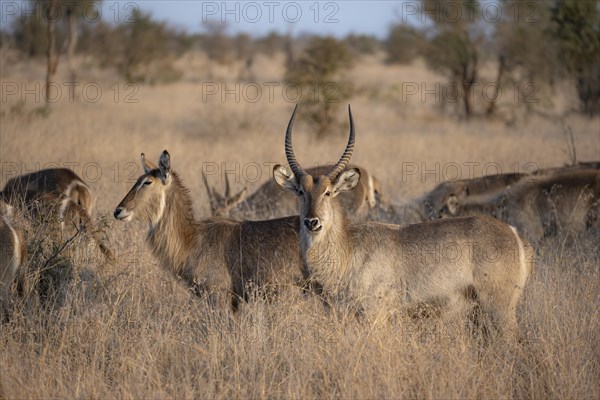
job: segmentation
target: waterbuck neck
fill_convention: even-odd
[[[151,247],[154,255],[159,261],[162,267],[171,270],[178,274],[182,271],[187,257],[193,246],[197,224],[194,218],[191,198],[188,190],[182,183],[176,173],[172,173],[172,181],[169,187],[164,193],[162,212],[157,220],[150,222],[147,237],[147,241]]]
[[[302,225],[300,237],[301,241],[301,247],[304,259],[309,272],[315,280],[319,282],[327,292],[336,293],[340,291],[340,286],[343,282],[348,271],[351,258],[351,252],[349,228],[349,222],[341,205],[337,197],[331,201],[334,202],[332,217],[328,227],[324,227],[324,232],[316,237],[310,233],[306,227]]]

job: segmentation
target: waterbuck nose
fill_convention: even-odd
[[[118,219],[119,214],[121,213],[122,209],[121,207],[117,207],[115,210],[113,216],[114,214],[115,219]]]
[[[311,231],[319,231],[322,227],[320,223],[319,218],[305,218],[304,221],[304,225]]]

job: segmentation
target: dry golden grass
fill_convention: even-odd
[[[284,161],[283,134],[292,106],[276,93],[273,103],[265,96],[256,103],[216,97],[203,101],[202,70],[223,78],[238,72],[204,64],[201,57],[190,57],[184,81],[166,86],[141,86],[134,97],[138,103],[124,103],[124,83],[116,103],[106,74],[93,69],[81,75],[82,83],[95,81],[102,85],[103,95],[98,103],[61,101],[55,105],[47,118],[33,111],[40,106],[29,99],[23,107],[14,96],[3,102],[0,123],[1,185],[14,175],[50,165],[69,165],[90,184],[96,196],[96,215],[108,219],[107,234],[120,262],[108,267],[99,252],[82,237],[75,241],[68,260],[61,261],[69,277],[42,302],[35,296],[16,298],[10,322],[0,325],[0,398],[526,398],[600,398],[600,251],[598,237],[563,247],[559,237],[539,248],[538,266],[521,302],[518,315],[523,343],[496,341],[486,347],[467,334],[460,318],[447,318],[440,321],[401,321],[396,324],[360,323],[340,312],[325,309],[313,296],[303,297],[294,292],[269,304],[261,300],[245,305],[235,317],[210,311],[203,302],[193,297],[170,275],[160,270],[144,245],[145,225],[114,222],[109,216],[140,173],[139,152],[144,152],[153,160],[165,147],[171,153],[173,166],[191,190],[197,217],[207,216],[209,210],[201,178],[202,165],[239,165],[239,186],[246,183],[251,191],[270,176],[271,163]],[[561,165],[568,160],[561,126],[536,116],[520,117],[512,128],[501,121],[475,120],[467,123],[439,114],[437,104],[399,101],[398,80],[435,81],[441,79],[418,64],[407,67],[385,67],[376,59],[360,64],[352,72],[360,93],[351,101],[357,126],[357,145],[353,161],[368,168],[380,179],[388,199],[398,203],[419,196],[460,166],[461,177],[468,177],[471,164],[475,175],[520,167]],[[301,121],[301,110],[294,140],[298,160],[305,165],[335,159],[344,147],[345,130],[320,143]],[[579,160],[600,159],[599,121],[573,116],[567,120],[573,131]],[[257,82],[281,81],[282,65],[257,59]],[[22,65],[3,72],[2,82],[29,82],[36,65]],[[257,165],[261,166],[258,182],[243,182],[245,177],[253,180]],[[27,280],[35,282],[35,265],[30,265]],[[29,230],[28,237],[39,237],[41,227]],[[407,173],[417,166],[417,174]]]

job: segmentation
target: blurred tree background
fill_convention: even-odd
[[[332,37],[316,37],[311,39],[301,56],[289,65],[286,75],[286,83],[294,85],[297,92],[302,93],[301,102],[307,106],[303,108],[303,113],[315,130],[318,137],[323,137],[338,130],[336,121],[337,111],[342,104],[352,96],[352,82],[344,75],[352,65],[353,58],[347,44]]]
[[[0,48],[20,60],[37,59],[43,61],[50,53],[48,8],[54,3],[58,14],[53,28],[57,63],[66,59],[71,80],[77,80],[77,68],[73,60],[76,54],[94,59],[101,68],[113,68],[125,81],[141,83],[168,83],[180,79],[183,71],[179,71],[175,61],[191,51],[202,52],[214,65],[242,65],[233,78],[246,81],[254,80],[253,67],[256,56],[262,54],[271,57],[282,53],[286,60],[285,83],[299,87],[308,96],[301,96],[309,119],[320,137],[337,130],[338,107],[345,105],[355,91],[348,74],[353,66],[360,67],[361,57],[380,57],[382,62],[390,64],[406,64],[420,60],[447,79],[446,85],[455,91],[446,95],[461,98],[459,113],[465,118],[493,116],[497,111],[494,95],[486,100],[487,104],[475,106],[468,95],[481,78],[483,67],[493,65],[494,71],[492,79],[499,90],[510,87],[527,92],[531,83],[550,92],[566,82],[577,92],[579,104],[574,105],[574,111],[593,116],[600,114],[600,27],[599,2],[595,0],[553,0],[533,2],[529,0],[500,0],[494,4],[500,11],[494,19],[484,18],[489,8],[485,2],[470,0],[421,0],[417,3],[427,19],[393,24],[384,38],[354,33],[342,38],[284,34],[273,32],[260,37],[249,33],[230,33],[228,27],[220,22],[210,21],[204,24],[202,33],[191,33],[172,27],[149,14],[135,9],[120,21],[108,21],[94,17],[94,11],[100,9],[101,0],[30,0],[28,7],[36,12],[22,13],[3,26],[0,36]],[[454,16],[449,10],[459,11]]]

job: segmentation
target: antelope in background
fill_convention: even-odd
[[[424,221],[440,218],[442,212],[446,213],[449,205],[456,204],[477,203],[501,194],[517,184],[521,186],[529,185],[542,179],[553,179],[548,177],[570,173],[576,174],[577,172],[600,168],[600,162],[579,162],[570,166],[546,168],[536,170],[530,174],[526,173],[509,173],[490,175],[469,179],[442,182],[420,200],[423,207],[423,215]]]
[[[473,302],[499,332],[513,332],[517,327],[516,306],[521,293],[532,271],[534,262],[532,248],[513,227],[491,218],[479,217],[450,219],[405,226],[376,223],[350,224],[338,198],[339,194],[356,186],[361,178],[357,169],[344,170],[353,152],[355,137],[354,121],[349,107],[350,129],[349,138],[345,151],[337,164],[324,175],[314,176],[306,173],[297,162],[292,147],[292,129],[296,113],[295,108],[286,130],[285,151],[292,173],[282,166],[274,166],[274,177],[279,185],[300,197],[300,241],[302,256],[309,274],[321,285],[325,293],[353,304],[369,315],[397,310],[401,304],[419,309],[423,306],[438,309],[455,309],[460,303]],[[475,323],[480,323],[478,313],[471,313]]]
[[[215,188],[211,188],[206,177],[203,172],[203,179],[209,198],[212,215],[228,215],[234,218],[246,218],[261,219],[283,217],[297,214],[298,206],[298,198],[287,191],[282,191],[279,186],[274,180],[270,180],[261,185],[256,191],[249,196],[245,198],[246,188],[231,196],[229,180],[225,174],[225,192],[222,196]],[[354,165],[348,165],[347,169],[355,168],[359,170],[362,178],[357,186],[351,191],[343,192],[340,196],[340,202],[353,221],[360,221],[366,219],[370,210],[378,206],[381,193],[380,182],[365,169]],[[307,169],[308,174],[321,175],[333,167],[332,164]]]
[[[451,197],[463,199],[472,196],[487,196],[491,193],[499,192],[530,175],[523,173],[508,173],[506,174],[489,175],[476,178],[440,182],[434,189],[418,198],[408,201],[403,204],[394,204],[379,202],[376,207],[371,213],[375,220],[401,224],[414,224],[439,219],[442,211]],[[317,175],[308,173],[313,176]]]
[[[512,224],[527,234],[531,241],[537,242],[560,231],[577,234],[592,229],[600,229],[600,170],[590,169],[567,170],[566,172],[526,179],[504,190],[487,196],[460,198],[456,196],[450,196],[440,213],[440,217],[475,215],[489,215]]]
[[[0,199],[0,318],[8,313],[9,297],[9,290],[11,285],[26,259],[26,247],[22,232],[14,227],[10,220],[12,216],[12,207]]]
[[[222,196],[215,188],[211,188],[205,173],[202,171],[203,182],[208,196],[211,213],[212,216],[225,216],[229,214],[231,209],[235,207],[245,199],[247,188],[245,187],[233,196],[231,194],[231,189],[227,173],[225,176],[225,191]]]
[[[192,209],[192,198],[176,172],[172,171],[169,153],[165,150],[160,157],[158,166],[148,162],[142,153],[141,159],[144,172],[114,211],[115,219],[126,221],[135,219],[148,224],[147,243],[162,268],[181,278],[194,293],[202,297],[206,296],[210,304],[217,307],[229,304],[236,310],[239,299],[248,299],[254,287],[268,292],[287,286],[298,286],[304,279],[298,239],[299,221],[297,216],[263,221],[237,221],[218,217],[196,222]]]
[[[475,178],[441,182],[431,191],[424,196],[420,201],[424,209],[424,221],[438,219],[440,211],[444,208],[451,196],[461,200],[469,197],[486,196],[504,190],[530,175],[523,173],[507,173],[505,174],[489,175]]]
[[[532,175],[541,176],[560,174],[567,172],[574,172],[584,170],[600,170],[600,161],[580,161],[575,163],[571,165],[567,165],[560,167],[552,167],[539,169],[533,172]]]
[[[61,227],[65,227],[67,222],[72,222],[78,229],[88,232],[96,242],[99,248],[109,262],[113,263],[115,259],[111,250],[104,244],[95,231],[92,217],[93,201],[92,193],[87,183],[71,170],[64,168],[45,169],[9,179],[0,195],[1,199],[15,207],[25,207],[33,216],[48,215],[58,217]]]
[[[45,169],[10,179],[6,184],[2,192],[2,196],[5,201],[17,207],[23,202],[33,213],[53,211],[52,207],[58,206],[58,217],[63,225],[65,220],[73,220],[82,219],[86,221],[90,220],[93,206],[93,198],[89,186],[76,174],[72,170],[64,168],[56,168],[52,169]]]
[[[593,169],[600,169],[600,161],[588,161],[566,166],[537,169],[530,174],[526,173],[508,173],[484,176],[468,179],[441,182],[432,190],[419,198],[404,204],[386,204],[378,203],[373,214],[377,215],[377,220],[402,224],[424,222],[449,216],[486,214],[496,216],[499,210],[492,210],[489,203],[495,197],[500,198],[511,186],[525,182],[533,182],[569,172],[573,173]],[[458,211],[457,207],[462,204],[471,210],[463,213]],[[518,228],[522,227],[516,222]]]

